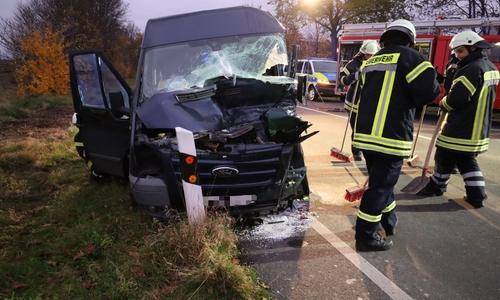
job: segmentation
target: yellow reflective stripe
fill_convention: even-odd
[[[471,138],[473,140],[478,140],[480,139],[484,124],[485,112],[487,105],[489,88],[487,86],[483,86],[480,93],[476,110],[475,115]]]
[[[428,68],[433,68],[432,64],[428,61],[425,61],[419,64],[419,65],[406,75],[406,80],[409,84],[410,83],[416,78],[424,71]]]
[[[75,142],[75,146],[78,147],[84,147],[84,146],[83,142]]]
[[[441,105],[448,111],[450,111],[454,109],[448,105],[447,102],[447,96],[446,96],[442,98],[440,105]]]
[[[386,213],[392,211],[396,206],[396,202],[394,201],[386,207],[382,212],[382,213]]]
[[[495,85],[498,84],[498,81],[500,78],[500,72],[496,70],[492,71],[488,71],[484,73],[484,77],[485,83],[486,85]],[[486,83],[486,82],[489,82],[487,84]],[[491,82],[488,81],[493,81]],[[495,82],[496,80],[497,82]]]
[[[459,82],[463,82],[462,83],[469,91],[472,96],[475,93],[476,89],[472,83],[464,76],[459,76],[461,77],[456,78],[453,83],[454,85]]]
[[[343,72],[347,75],[351,74],[350,73],[348,69],[347,68],[343,68]]]
[[[358,210],[358,212],[357,217],[358,217],[366,221],[374,223],[375,222],[380,222],[381,220],[382,214],[378,215],[371,215],[364,213],[360,210]]]
[[[440,147],[464,152],[483,152],[488,150],[489,138],[486,138],[478,140],[460,139],[462,138],[449,137],[441,134],[437,139],[436,145]]]
[[[411,152],[412,141],[407,141],[376,136],[368,135],[370,134],[355,133],[353,145],[360,148],[388,154],[396,156],[409,156]]]
[[[91,169],[92,165],[92,161],[90,159],[87,163],[87,168],[90,169]]]
[[[358,112],[359,104],[355,104],[352,106],[353,112],[353,113],[357,113]]]
[[[372,135],[377,136],[382,136],[387,115],[388,108],[390,103],[390,100],[395,79],[395,71],[386,71],[385,74],[381,92],[378,103],[377,107],[377,111],[375,115],[374,123],[372,129]]]

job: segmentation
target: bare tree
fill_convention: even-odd
[[[47,28],[62,35],[68,48],[74,49],[87,48],[98,48],[106,50],[114,44],[119,36],[124,33],[127,22],[125,17],[129,6],[121,0],[31,0],[27,2],[18,4],[12,19],[0,20],[0,43],[5,49],[8,55],[15,59],[24,55],[19,43],[32,31],[42,32]]]
[[[270,0],[269,3],[275,6],[277,15],[282,14],[284,9],[289,12],[293,12],[292,16],[294,16],[297,23],[304,22],[312,22],[319,25],[324,33],[330,35],[332,59],[336,59],[336,51],[339,33],[342,25],[348,23],[371,22],[379,22],[392,20],[400,18],[408,18],[408,14],[405,10],[405,0],[318,0],[314,1],[296,0]]]

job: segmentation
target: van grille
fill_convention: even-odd
[[[267,148],[263,151],[254,151],[235,154],[211,153],[207,155],[201,152],[198,156],[198,166],[200,183],[204,191],[210,191],[210,194],[215,195],[221,193],[225,195],[236,195],[246,193],[241,189],[257,189],[252,192],[256,193],[260,190],[268,188],[276,182],[279,178],[279,174],[283,174],[284,170],[280,170],[282,155],[282,147],[275,147],[271,149]],[[237,169],[240,172],[234,176],[219,176],[217,177],[212,174],[213,169],[222,166],[226,166]],[[182,184],[180,164],[178,153],[173,153],[172,162],[176,178],[179,184]]]

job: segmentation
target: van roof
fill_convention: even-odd
[[[285,28],[268,12],[256,8],[243,6],[232,7],[212,10],[208,10],[184,14],[175,15],[152,19],[147,22],[142,47],[147,48],[162,45],[197,40],[221,37],[241,35],[275,33],[283,33]]]

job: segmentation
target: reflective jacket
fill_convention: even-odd
[[[355,78],[355,74],[360,68],[363,62],[363,58],[364,54],[363,55],[360,51],[354,58],[345,65],[340,75],[340,83],[345,86],[350,86],[347,93],[344,104],[344,108],[349,111],[351,110],[353,99],[355,86],[357,81]],[[357,107],[355,104],[354,108],[353,113],[357,113]]]
[[[496,92],[500,77],[498,70],[492,62],[488,60],[486,51],[477,50],[472,52],[458,63],[458,69],[454,79],[449,93],[440,103],[440,107],[448,112],[436,141],[436,146],[448,150],[463,153],[481,153],[487,151],[489,142],[489,135]]]
[[[389,44],[365,62],[361,68],[361,95],[359,99],[358,110],[354,132],[353,146],[362,150],[366,150],[388,155],[402,157],[410,157],[411,149],[413,138],[413,123],[416,107],[421,107],[434,101],[440,94],[440,86],[436,79],[436,71],[426,57],[416,50],[401,45]]]

